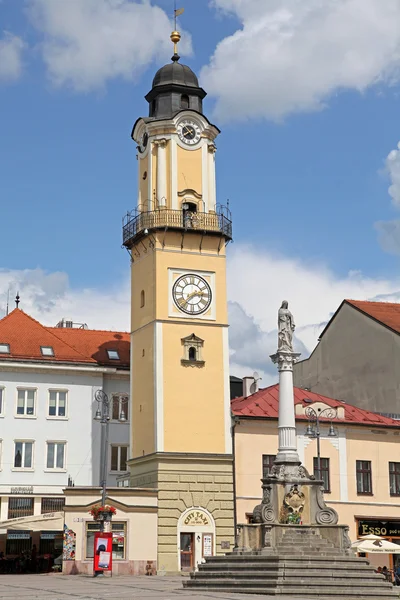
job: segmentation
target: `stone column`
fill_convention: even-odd
[[[209,185],[208,204],[208,211],[211,210],[216,211],[216,182],[215,161],[215,157],[216,147],[213,143],[208,146],[208,156],[209,160],[208,167]]]
[[[278,366],[279,374],[279,405],[278,428],[279,443],[277,456],[275,460],[276,463],[292,463],[301,464],[297,450],[294,401],[293,382],[293,364],[299,357],[300,353],[278,350],[276,354],[271,355],[271,360]]]
[[[156,171],[157,181],[156,196],[158,203],[159,207],[166,207],[167,187],[167,170],[166,149],[167,139],[161,139],[155,141],[157,148],[157,173]]]

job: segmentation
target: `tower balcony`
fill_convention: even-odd
[[[146,212],[135,210],[127,213],[123,220],[123,246],[129,248],[144,235],[157,230],[171,230],[180,231],[183,233],[188,232],[217,235],[223,237],[229,242],[232,238],[232,223],[230,210],[227,206],[218,205],[215,212],[195,212],[165,208],[159,208],[155,210]]]

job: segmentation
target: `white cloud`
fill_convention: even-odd
[[[400,278],[396,281],[368,278],[357,272],[352,272],[344,277],[338,277],[322,265],[305,263],[300,260],[272,254],[258,248],[238,244],[228,250],[228,282],[231,373],[237,376],[251,375],[256,369],[262,377],[261,385],[265,386],[277,381],[277,371],[268,356],[276,351],[277,341],[277,311],[283,299],[287,299],[297,326],[295,333],[295,348],[302,353],[303,359],[313,349],[324,326],[344,298],[395,301],[400,301]],[[128,271],[125,279],[105,288],[74,288],[70,286],[67,273],[46,273],[41,270],[10,271],[3,269],[0,273],[0,316],[4,314],[8,289],[10,289],[10,311],[14,306],[15,293],[19,290],[21,298],[20,308],[46,325],[54,325],[63,317],[86,323],[92,328],[130,331],[130,288]]]
[[[21,38],[8,32],[4,32],[3,37],[0,41],[0,80],[13,81],[19,78],[22,72],[22,56],[25,45]]]
[[[384,251],[393,254],[400,254],[400,220],[393,220],[389,221],[379,221],[375,223],[375,227],[378,233],[379,242]],[[400,210],[400,141],[396,149],[392,150],[388,155],[385,162],[386,171],[390,180],[390,185],[388,191],[392,199],[392,203],[395,208]]]
[[[344,89],[361,91],[379,82],[391,83],[398,80],[400,63],[400,4],[398,0],[301,0],[213,0],[213,5],[219,9],[234,14],[242,24],[241,28],[218,44],[208,66],[202,70],[202,84],[210,95],[217,96],[216,113],[219,119],[265,118],[278,120],[288,114],[321,109],[332,94]]]
[[[136,1],[124,0],[46,0],[30,0],[30,16],[37,29],[43,34],[42,53],[50,77],[53,83],[58,86],[67,85],[78,91],[87,91],[102,87],[108,80],[119,77],[130,80],[135,77],[156,58],[160,59],[172,54],[173,48],[169,38],[171,31],[171,23],[166,13],[160,8],[151,4],[150,0]],[[191,53],[191,37],[185,34],[180,45],[180,52]]]

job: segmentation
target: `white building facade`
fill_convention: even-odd
[[[104,390],[109,400],[109,426],[107,460],[107,486],[116,486],[117,477],[127,471],[126,462],[129,457],[129,340],[126,333],[98,332],[82,328],[68,331],[61,328],[46,328],[17,308],[0,322],[0,551],[13,554],[30,544],[22,542],[27,533],[12,534],[2,527],[2,522],[12,519],[62,511],[65,503],[63,490],[69,486],[99,486],[101,478],[100,468],[103,427],[95,418],[99,405],[96,399],[96,390]]]

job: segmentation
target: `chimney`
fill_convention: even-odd
[[[252,376],[248,376],[243,378],[243,397],[247,397],[258,391],[258,387],[257,380]]]

